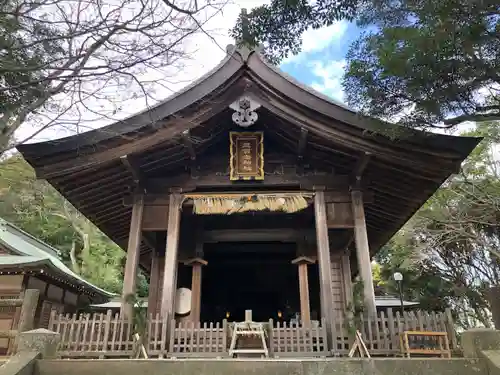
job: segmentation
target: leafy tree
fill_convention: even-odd
[[[318,0],[311,2],[304,0],[273,0],[268,4],[253,8],[250,13],[242,12],[230,34],[237,40],[252,46],[256,46],[262,43],[266,46],[266,55],[272,62],[276,63],[291,54],[296,54],[300,52],[302,44],[301,35],[310,27],[315,29],[332,24],[336,21],[343,19],[352,19],[357,2],[357,0]]]
[[[484,140],[464,164],[461,173],[448,181],[407,224],[403,229],[377,256],[382,268],[382,276],[388,280],[389,287],[394,284],[389,278],[395,270],[402,270],[404,277],[405,296],[417,298],[423,306],[433,309],[450,306],[454,311],[459,323],[465,328],[478,325],[491,326],[491,317],[488,292],[491,287],[500,284],[500,183],[497,152],[499,144],[500,127],[494,122],[484,122],[467,135],[485,136]]]
[[[347,56],[347,68],[343,83],[348,104],[366,114],[412,127],[438,127],[451,128],[465,121],[500,120],[500,13],[497,1],[490,0],[480,1],[458,0],[435,1],[431,0],[361,0],[354,4],[332,1],[317,1],[311,6],[305,1],[290,2],[285,0],[275,0],[270,5],[254,9],[248,16],[247,28],[242,18],[233,31],[235,36],[243,37],[243,31],[247,29],[248,41],[254,44],[265,42],[268,48],[266,52],[274,62],[290,54],[299,53],[301,45],[300,35],[309,27],[316,28],[328,25],[340,18],[350,18],[354,13],[358,25],[367,30],[351,46]]]
[[[376,26],[377,31],[366,33],[352,45],[347,56],[348,67],[343,83],[348,103],[367,114],[386,119],[393,119],[406,126],[417,127],[452,127],[466,121],[480,121],[500,119],[500,40],[498,36],[500,29],[500,12],[496,1],[474,2],[463,0],[434,1],[430,0],[410,1],[388,1],[366,3],[360,10],[358,18],[360,26]]]
[[[91,282],[109,291],[120,293],[122,289],[123,272],[122,261],[125,253],[71,206],[57,191],[44,181],[36,179],[34,172],[31,168],[20,156],[16,155],[3,161],[0,165],[0,216],[36,237],[60,250],[62,260],[76,273],[82,276]],[[140,294],[148,293],[144,289],[144,279]]]

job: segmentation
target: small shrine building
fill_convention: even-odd
[[[371,270],[371,258],[423,204],[450,175],[459,171],[461,164],[481,139],[428,133],[405,129],[363,116],[300,83],[267,62],[256,49],[228,46],[227,55],[217,67],[185,89],[150,109],[106,127],[58,140],[18,146],[19,150],[36,171],[38,177],[48,181],[83,214],[127,252],[123,296],[134,293],[138,266],[145,271],[150,280],[148,311],[166,318],[174,317],[176,289],[191,289],[190,320],[197,321],[243,320],[245,310],[252,310],[254,321],[299,318],[302,323],[322,318],[328,326],[333,314],[343,314],[352,302],[353,276],[360,275],[366,312],[373,313],[376,309]],[[397,131],[398,139],[394,140],[380,133],[382,128]],[[130,306],[123,302],[123,313],[130,314]]]
[[[52,309],[59,313],[74,313],[93,304],[105,303],[115,295],[92,284],[73,272],[60,260],[58,251],[54,248],[30,235],[14,225],[0,218],[0,299],[17,298],[24,295],[26,289],[39,290],[38,301],[33,319],[33,328],[47,328]],[[8,331],[18,326],[21,307],[12,306],[0,307],[0,330]],[[13,349],[15,340],[11,338],[0,338],[0,355],[10,354]]]

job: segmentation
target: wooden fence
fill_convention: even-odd
[[[60,334],[60,342],[58,350],[61,357],[107,357],[111,356],[128,357],[132,355],[134,351],[133,325],[127,320],[122,319],[118,314],[112,315],[111,310],[106,314],[101,313],[89,314],[82,314],[78,316],[75,314],[58,315],[53,309],[50,319],[48,329]]]
[[[446,332],[452,350],[458,349],[457,339],[453,321],[450,310],[443,313],[417,311],[407,312],[403,315],[398,312],[394,313],[391,308],[386,311],[380,311],[375,318],[369,318],[361,316],[351,320],[343,319],[337,319],[333,321],[334,330],[332,346],[332,354],[335,356],[345,356],[350,350],[353,343],[352,334],[354,329],[359,330],[370,354],[373,356],[393,356],[401,353],[400,342],[401,335],[406,331]],[[425,342],[412,342],[411,345],[430,345],[429,339],[424,339]],[[417,336],[416,340],[423,339]]]
[[[270,341],[271,354],[275,357],[297,357],[320,356],[326,356],[330,354],[328,349],[326,325],[324,320],[319,324],[313,324],[306,326],[302,326],[298,324],[282,322],[284,323],[277,322],[275,327],[271,319],[270,326],[272,327]]]
[[[393,356],[401,353],[399,337],[405,331],[447,332],[452,350],[458,347],[450,312],[443,313],[409,312],[403,316],[390,310],[380,312],[376,318],[368,319],[361,316],[356,319],[349,320],[341,318],[333,321],[332,346],[328,349],[327,340],[328,334],[325,321],[313,323],[307,326],[269,321],[265,326],[270,355],[276,357],[299,357],[346,356],[353,344],[353,332],[359,330],[371,355]],[[132,324],[118,315],[106,314],[58,315],[53,311],[48,328],[61,334],[59,353],[60,357],[130,357],[135,351],[134,335]],[[189,322],[179,323],[165,321],[158,316],[148,318],[145,337],[143,343],[149,357],[227,357],[232,325],[226,321],[202,324]]]
[[[221,323],[194,323],[190,322],[180,323],[176,326],[174,321],[171,326],[176,328],[171,330],[169,355],[176,357],[220,357],[228,355],[228,337],[229,333],[227,321],[225,320]]]

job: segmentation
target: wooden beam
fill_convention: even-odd
[[[283,228],[279,229],[239,229],[217,230],[203,231],[203,241],[206,243],[223,242],[246,241],[266,242],[271,241],[295,242],[303,238],[305,233],[308,232],[313,233],[313,230],[299,230],[291,228]]]
[[[309,293],[308,270],[308,263],[304,261],[298,264],[299,284],[300,306],[301,314],[301,318],[302,324],[310,324],[310,300]]]
[[[298,171],[296,171],[300,174],[303,174],[303,167],[304,155],[307,143],[308,130],[303,127],[301,129],[300,136],[298,144],[297,153],[297,161]]]
[[[200,322],[201,304],[201,295],[202,267],[208,264],[206,261],[201,258],[196,257],[187,261],[185,264],[192,266],[192,273],[191,292],[192,290],[191,299],[191,308],[190,319],[195,323]]]
[[[372,315],[376,315],[375,297],[374,292],[373,281],[370,252],[366,224],[364,206],[362,196],[362,192],[358,190],[352,190],[352,203],[355,225],[354,232],[357,257],[360,276],[363,283],[363,287],[364,305],[368,314]]]
[[[363,174],[371,158],[371,153],[367,152],[364,152],[363,154],[358,160],[352,172],[353,182],[354,180],[357,187],[361,182]]]
[[[129,303],[127,299],[129,295],[134,294],[136,290],[137,270],[140,255],[141,235],[141,228],[143,208],[143,203],[142,199],[138,199],[134,205],[131,217],[126,262],[124,276],[122,297],[121,312],[122,316],[131,317],[133,313],[133,306]]]
[[[321,317],[325,320],[327,332],[328,344],[328,348],[332,349],[333,329],[333,318],[334,308],[333,304],[332,275],[331,262],[327,221],[326,205],[323,191],[316,191],[315,196],[314,206],[315,214],[316,232],[317,252],[319,269],[320,285]]]
[[[175,176],[163,178],[153,178],[146,181],[146,187],[150,193],[159,193],[168,191],[171,189],[186,191],[191,191],[196,189],[211,188],[221,188],[228,189],[228,187],[241,188],[250,188],[254,187],[255,189],[272,188],[298,187],[304,190],[311,190],[316,186],[324,186],[329,190],[342,188],[347,190],[349,185],[349,176],[345,175],[340,175],[307,173],[299,177],[295,172],[284,172],[281,174],[266,175],[264,181],[243,181],[231,182],[228,177],[222,173],[206,171],[200,171],[200,176],[194,180],[188,173]]]
[[[148,310],[147,308],[148,315],[156,316],[158,304],[161,270],[160,257],[158,252],[156,249],[152,251],[151,258],[149,290],[148,303]]]
[[[167,321],[174,318],[174,309],[176,288],[178,259],[178,249],[180,229],[181,214],[182,196],[178,193],[173,193],[170,197],[169,211],[168,216],[168,226],[164,262],[163,283],[161,305],[160,314]]]
[[[186,130],[181,133],[181,138],[183,145],[186,149],[188,153],[191,160],[195,160],[196,158],[196,154],[194,149],[192,140],[190,134],[190,130]]]
[[[352,278],[350,262],[350,257],[348,254],[344,254],[340,256],[341,258],[341,262],[342,276],[344,287],[345,306],[346,310],[349,306],[352,306],[353,297],[352,284]]]
[[[198,173],[197,171],[196,158],[196,153],[193,144],[189,129],[184,131],[181,134],[181,141],[184,147],[187,151],[190,160],[189,165],[190,172],[192,177],[197,177]]]
[[[135,187],[140,189],[142,192],[146,192],[146,189],[144,185],[144,178],[137,164],[130,155],[124,155],[120,157],[120,160],[129,172],[132,175]]]
[[[157,248],[155,239],[152,239],[149,233],[143,231],[142,234],[142,239],[144,243],[154,251]]]
[[[347,189],[344,191],[328,191],[324,192],[326,204],[335,203],[351,203],[351,196]],[[144,198],[145,206],[168,206],[169,202],[169,195],[166,193],[148,193]],[[132,206],[134,199],[134,193],[124,197],[123,200],[123,206]],[[373,192],[369,191],[364,191],[364,203],[372,203],[374,196]],[[183,204],[183,206],[192,206],[192,201],[187,199]],[[263,191],[263,193],[274,193],[274,191]],[[234,193],[238,193],[236,190]]]

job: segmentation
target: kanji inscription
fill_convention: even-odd
[[[264,180],[264,172],[263,165],[264,161],[263,154],[263,132],[230,132],[230,151],[231,155],[230,162],[230,180]]]

